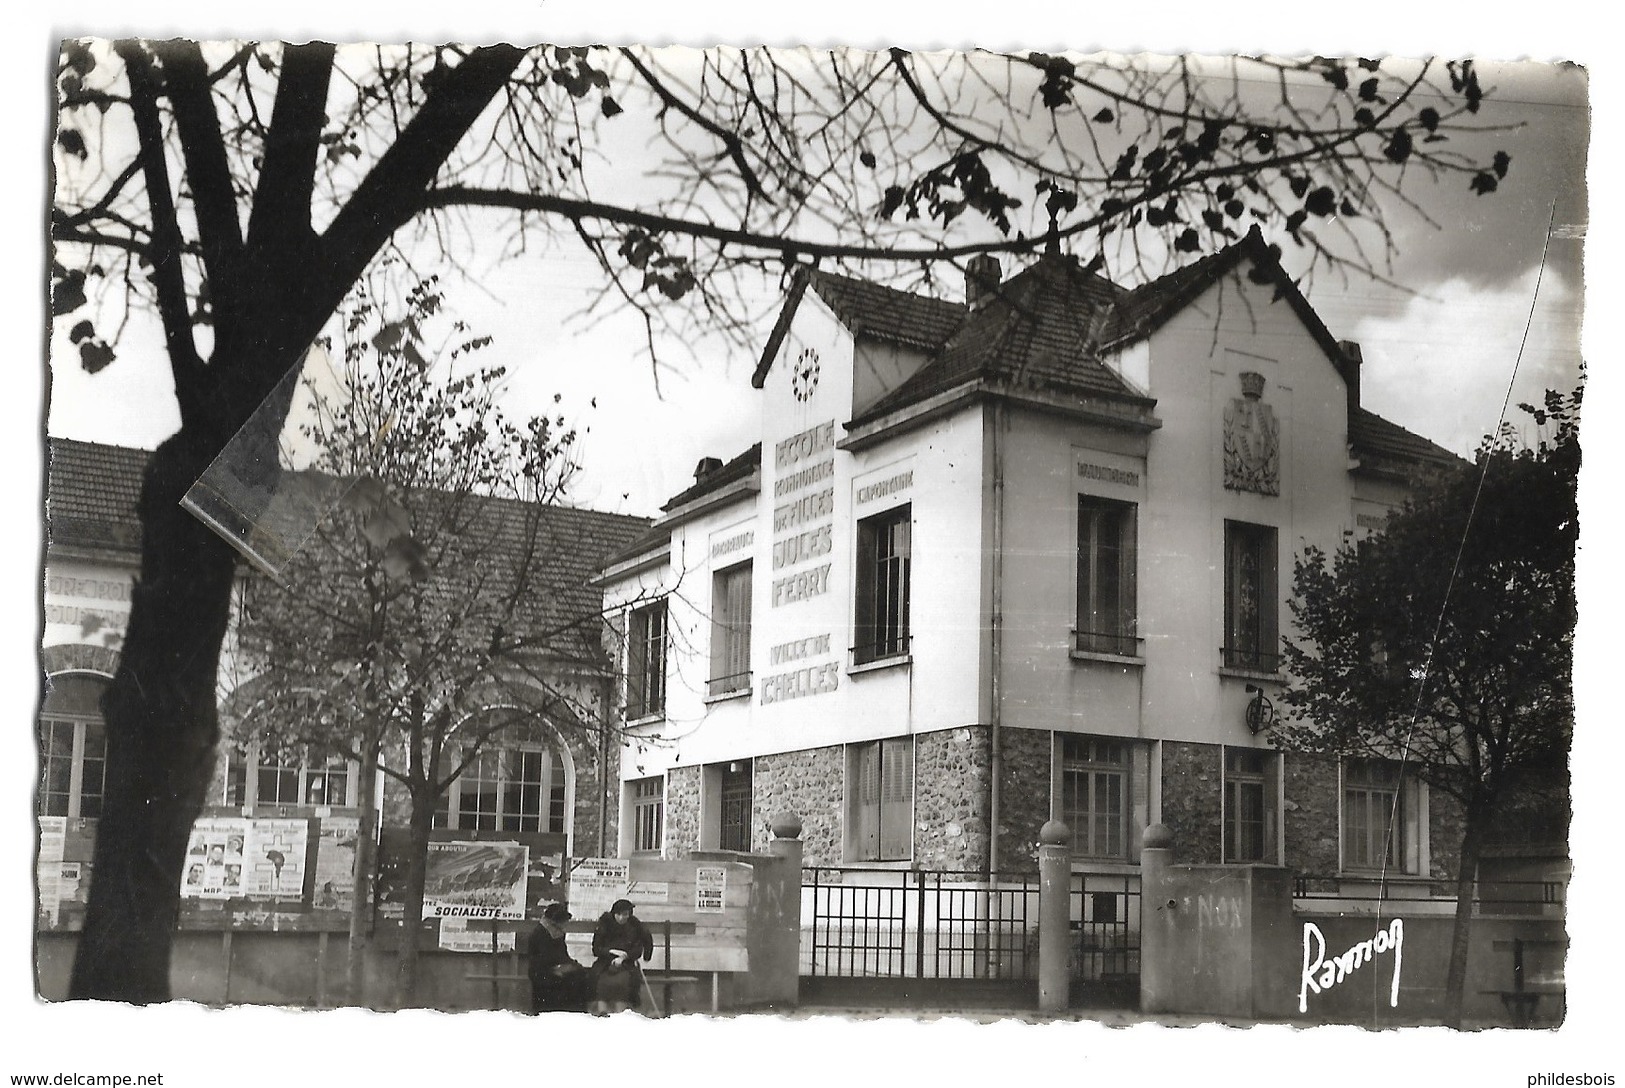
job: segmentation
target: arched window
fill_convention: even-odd
[[[521,745],[489,749],[480,753],[439,800],[433,826],[446,829],[565,833],[569,800],[565,769],[555,749],[542,745]]]
[[[61,674],[47,680],[47,692],[39,721],[41,774],[36,802],[39,816],[100,817],[105,789],[106,733],[100,710],[100,699],[108,684],[104,678],[85,674]]]

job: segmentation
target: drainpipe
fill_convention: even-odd
[[[991,464],[993,480],[992,541],[990,643],[990,664],[989,805],[988,874],[992,874],[998,870],[999,827],[1001,807],[1002,738],[1001,733],[1002,614],[1004,481],[1001,439],[1005,421],[1005,406],[996,400],[993,405],[991,444]]]
[[[607,827],[611,798],[612,781],[608,761],[609,739],[612,717],[611,705],[615,690],[614,681],[601,679],[598,767],[600,798],[600,814],[598,822],[598,858],[607,857]],[[619,784],[619,769],[617,766],[613,780],[615,786]],[[617,812],[617,823],[621,815]]]

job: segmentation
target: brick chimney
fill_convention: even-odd
[[[967,307],[971,310],[979,309],[995,297],[1002,279],[1002,269],[998,258],[990,254],[981,254],[971,259],[966,266],[966,287],[965,294]]]
[[[1360,344],[1349,339],[1337,342],[1343,356],[1338,368],[1346,384],[1348,408],[1351,415],[1360,405],[1361,397],[1361,373],[1363,356]]]

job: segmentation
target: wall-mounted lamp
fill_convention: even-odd
[[[1248,703],[1245,714],[1246,723],[1251,733],[1256,734],[1277,724],[1278,718],[1275,708],[1259,685],[1249,683],[1245,687],[1246,693],[1254,697]]]

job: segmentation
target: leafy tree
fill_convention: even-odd
[[[1459,1027],[1478,860],[1494,820],[1510,803],[1566,782],[1573,719],[1572,642],[1576,616],[1574,580],[1578,523],[1579,415],[1581,395],[1548,392],[1543,407],[1523,406],[1542,430],[1534,444],[1524,444],[1508,425],[1481,445],[1475,462],[1423,489],[1374,537],[1344,544],[1331,555],[1311,546],[1295,562],[1293,609],[1298,635],[1284,640],[1290,680],[1282,698],[1297,715],[1273,734],[1280,747],[1339,756],[1402,758],[1407,769],[1460,804],[1464,819],[1457,877],[1457,901],[1447,979],[1447,1020]]]
[[[244,741],[360,761],[362,819],[349,958],[351,1001],[360,1001],[361,955],[371,906],[373,789],[377,771],[399,783],[410,801],[398,1001],[413,1000],[429,838],[436,809],[452,782],[487,751],[526,738],[541,717],[577,736],[596,729],[591,687],[569,681],[596,668],[601,619],[596,607],[571,615],[572,597],[558,583],[561,548],[579,546],[573,534],[555,529],[556,507],[572,472],[575,435],[561,417],[510,424],[494,403],[501,369],[470,366],[470,357],[489,342],[454,322],[438,350],[427,341],[445,302],[436,282],[412,288],[398,318],[369,296],[346,309],[342,398],[313,393],[310,420],[301,425],[303,441],[320,451],[312,468],[285,483],[326,493],[335,479],[345,488],[342,500],[278,574],[248,577],[236,632],[254,710],[237,723]]]
[[[1484,94],[1471,63],[1144,58],[751,49],[673,50],[493,46],[356,46],[76,40],[64,43],[58,67],[51,305],[88,369],[112,364],[117,332],[139,311],[154,311],[163,333],[182,425],[150,458],[142,501],[143,555],[122,660],[107,697],[109,787],[70,994],[77,997],[164,1001],[180,868],[216,744],[215,674],[234,574],[234,552],[177,505],[184,492],[272,393],[378,254],[393,248],[466,257],[465,237],[516,255],[573,239],[601,262],[607,298],[642,310],[653,340],[654,320],[748,332],[746,291],[810,261],[890,261],[929,278],[933,267],[984,252],[1023,252],[1062,239],[1120,277],[1157,253],[1199,252],[1264,221],[1293,238],[1315,266],[1375,269],[1392,248],[1383,209],[1431,178],[1491,192],[1509,168],[1505,155],[1471,155],[1449,140],[1475,129]],[[257,439],[268,486],[275,480],[276,401]],[[644,147],[647,160],[627,162],[624,147]]]

